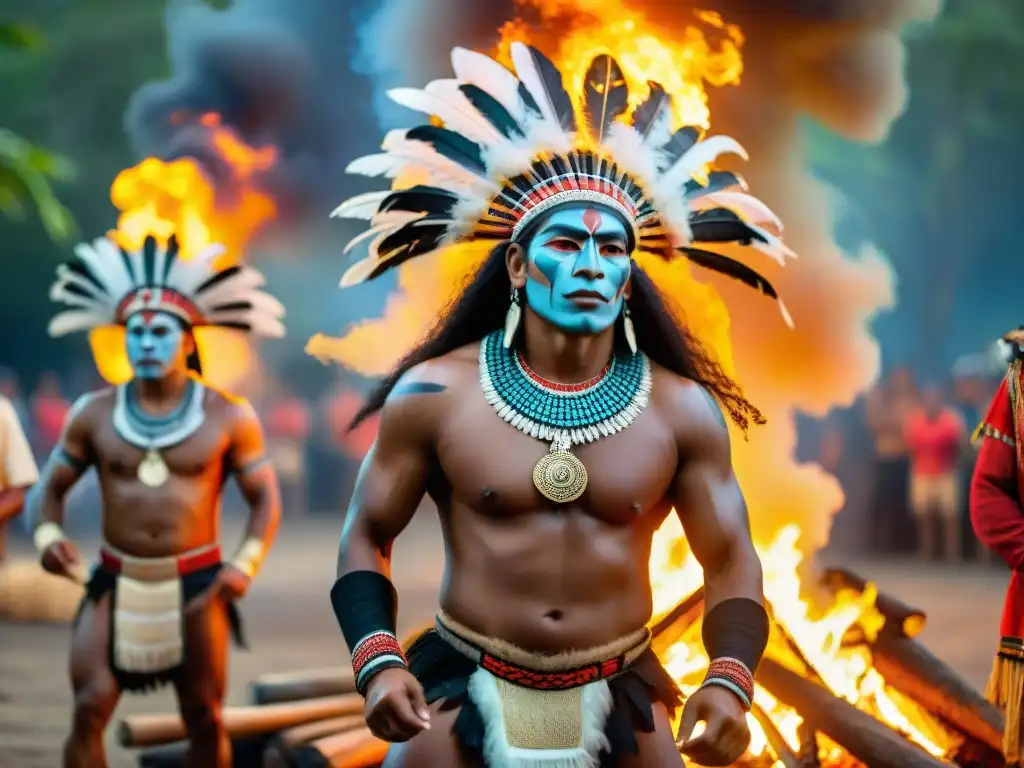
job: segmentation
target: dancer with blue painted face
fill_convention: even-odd
[[[634,109],[622,71],[607,55],[593,61],[576,100],[563,89],[562,75],[538,50],[512,44],[515,74],[483,55],[456,48],[452,57],[456,78],[390,93],[400,103],[438,117],[441,122],[389,134],[382,153],[353,161],[352,172],[423,179],[417,186],[363,194],[342,204],[335,215],[369,219],[369,256],[348,269],[342,285],[358,283],[460,241],[492,241],[490,256],[419,347],[372,393],[355,423],[380,410],[379,436],[363,467],[345,519],[332,598],[373,733],[393,743],[384,765],[391,768],[431,765],[498,768],[660,768],[682,765],[682,753],[703,765],[732,765],[747,748],[753,676],[769,636],[760,565],[751,541],[744,501],[731,466],[728,430],[720,405],[741,429],[762,418],[668,309],[664,298],[634,257],[678,259],[725,273],[777,299],[771,286],[749,266],[715,250],[721,242],[749,244],[780,260],[789,253],[779,239],[779,223],[733,173],[704,169],[723,151],[743,152],[735,141],[672,125],[671,99],[657,83]],[[678,735],[670,727],[681,693],[651,649],[652,592],[648,564],[653,534],[674,508],[705,574],[704,642],[711,662],[704,683],[685,703]],[[395,637],[396,592],[388,579],[392,546],[428,494],[441,516],[447,559],[436,624],[405,647]]]
[[[189,740],[188,764],[224,768],[232,764],[231,745],[221,720],[230,636],[242,644],[241,623],[234,603],[244,596],[274,537],[280,515],[276,477],[264,454],[262,429],[248,403],[207,385],[202,378],[202,355],[193,329],[207,325],[232,327],[271,336],[283,335],[281,304],[259,289],[263,278],[247,266],[218,268],[223,249],[215,245],[187,259],[180,258],[175,237],[162,246],[149,236],[140,250],[126,249],[106,237],[77,247],[75,258],[59,268],[50,296],[66,306],[50,323],[51,336],[109,326],[124,328],[124,353],[132,378],[83,397],[72,408],[60,443],[52,453],[28,509],[43,567],[54,574],[83,581],[79,553],[63,531],[64,499],[88,468],[96,469],[102,496],[103,544],[73,630],[70,661],[75,710],[63,757],[64,768],[103,768],[106,764],[103,733],[122,692],[146,692],[169,682],[174,685]],[[228,474],[234,476],[251,510],[246,537],[234,556],[224,563],[218,541],[220,494]],[[96,360],[101,370],[112,370],[108,360]],[[112,349],[94,344],[101,354]]]

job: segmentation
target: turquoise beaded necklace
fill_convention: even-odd
[[[503,420],[533,438],[551,442],[551,449],[535,466],[533,476],[535,486],[549,500],[561,503],[573,502],[582,495],[587,485],[587,473],[583,464],[571,451],[572,446],[594,441],[626,429],[647,405],[651,388],[650,362],[642,353],[614,356],[604,374],[580,387],[556,388],[525,369],[516,352],[505,348],[502,342],[502,332],[497,331],[484,338],[480,348],[480,382],[485,397]]]

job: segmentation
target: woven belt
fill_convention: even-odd
[[[498,657],[476,643],[459,634],[438,616],[435,620],[435,632],[454,649],[496,677],[519,686],[540,690],[564,690],[583,686],[599,680],[614,677],[627,669],[648,649],[651,637],[649,632],[645,632],[640,640],[613,658],[592,662],[564,670],[552,671],[543,671],[529,668]]]
[[[220,547],[216,545],[210,545],[177,556],[158,558],[141,558],[120,553],[107,546],[103,546],[100,552],[100,566],[111,574],[122,575],[142,581],[157,581],[181,577],[222,563]]]

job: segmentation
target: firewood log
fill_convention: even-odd
[[[937,717],[953,730],[998,752],[1001,750],[1004,719],[1001,711],[976,691],[949,667],[919,642],[887,631],[882,631],[872,645],[874,667],[890,686],[917,703]]]
[[[907,637],[913,637],[919,634],[926,622],[926,615],[923,610],[909,606],[888,594],[878,591],[875,603],[876,608],[886,619],[886,626],[894,629]],[[845,569],[826,569],[821,578],[821,583],[836,593],[843,588],[863,592],[869,581]]]
[[[658,653],[677,642],[686,630],[703,615],[704,589],[702,585],[651,626],[652,640],[652,648]]]
[[[816,732],[806,722],[802,722],[798,727],[798,735],[800,742],[800,748],[797,754],[800,768],[820,768],[819,745]]]
[[[755,702],[751,708],[751,713],[763,731],[768,742],[770,750],[785,768],[802,768],[798,757],[792,750],[767,713]]]
[[[376,768],[384,759],[389,745],[371,734],[367,728],[363,727],[318,739],[302,746],[296,747],[292,752],[293,765],[297,768]]]
[[[363,699],[356,693],[307,701],[261,706],[228,707],[223,710],[223,721],[229,735],[233,738],[251,737],[288,729],[311,721],[362,713],[364,705]],[[178,714],[129,717],[118,724],[118,740],[122,747],[145,747],[165,744],[184,739],[186,735],[184,725]]]
[[[295,749],[322,738],[340,733],[365,727],[365,721],[362,715],[352,715],[311,722],[282,731],[272,738],[264,753],[263,768],[291,768],[295,763]]]
[[[355,692],[355,682],[351,667],[337,667],[314,670],[306,670],[288,673],[271,674],[260,676],[250,685],[250,699],[254,705],[267,705],[340,695]]]
[[[185,740],[167,745],[144,750],[138,754],[138,768],[186,768],[185,757],[189,745]],[[233,768],[250,768],[260,765],[260,758],[264,750],[266,737],[258,737],[232,740],[233,758]]]
[[[795,709],[811,728],[826,735],[849,752],[855,758],[871,768],[938,768],[949,765],[931,756],[885,724],[833,694],[825,688],[787,669],[773,659],[767,658],[762,660],[757,672],[757,681],[778,700]]]

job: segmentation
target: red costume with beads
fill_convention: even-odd
[[[1024,418],[1024,399],[1022,395],[1022,361],[1018,358],[1010,367],[974,437],[980,444],[971,485],[970,512],[973,527],[979,539],[1005,561],[1012,570],[1000,625],[1000,644],[988,690],[989,698],[1005,710],[1004,754],[1008,764],[1017,765],[1024,757],[1022,746],[1022,726],[1024,722],[1024,588],[1024,510],[1020,501],[1024,498],[1024,463],[1022,457]]]

